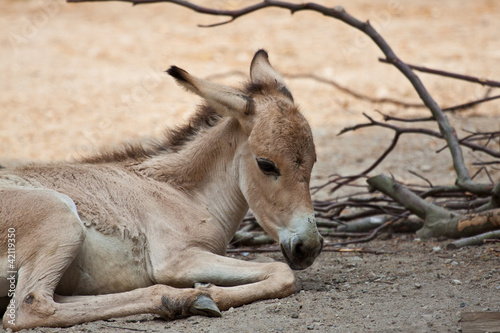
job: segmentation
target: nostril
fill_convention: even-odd
[[[298,241],[295,245],[294,251],[296,256],[299,257],[303,256],[304,255],[306,251],[304,243],[302,241]]]

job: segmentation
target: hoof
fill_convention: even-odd
[[[211,317],[221,317],[222,315],[220,311],[215,303],[211,298],[207,296],[201,295],[195,300],[189,309],[189,312],[194,315],[199,315]]]

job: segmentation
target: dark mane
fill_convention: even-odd
[[[79,162],[95,164],[102,163],[133,161],[141,161],[165,153],[179,151],[184,145],[192,140],[203,129],[212,127],[218,123],[221,118],[210,105],[205,104],[200,106],[195,114],[189,120],[186,124],[165,130],[163,139],[151,140],[146,142],[128,143],[123,144],[113,149],[105,149],[93,155],[79,159]],[[244,93],[248,96],[252,97],[256,95],[265,94],[270,90],[276,90],[293,101],[293,97],[286,87],[282,88],[260,82],[256,83],[249,82],[244,87]]]
[[[186,124],[165,130],[163,139],[155,140],[150,140],[149,142],[127,143],[123,144],[117,148],[104,150],[92,156],[82,158],[78,162],[95,164],[102,163],[132,161],[141,161],[159,155],[163,153],[179,151],[184,145],[192,140],[203,129],[212,127],[218,123],[221,118],[214,110],[213,108],[207,105],[202,105],[194,115],[189,120]]]

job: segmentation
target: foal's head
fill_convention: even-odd
[[[241,91],[194,77],[181,69],[173,67],[168,71],[178,82],[189,90],[203,97],[220,115],[236,118],[240,125],[241,130],[248,139],[239,151],[239,179],[241,191],[261,226],[276,240],[280,243],[283,255],[292,269],[304,269],[312,264],[321,251],[323,241],[317,229],[309,188],[311,172],[316,156],[311,130],[307,122],[295,105],[291,94],[280,75],[270,65],[267,53],[261,49],[255,55],[252,61],[250,70],[251,82]]]

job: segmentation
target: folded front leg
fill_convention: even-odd
[[[259,300],[285,297],[295,293],[295,277],[288,265],[279,262],[265,263],[248,262],[201,251],[190,251],[189,255],[190,261],[178,262],[177,267],[172,267],[168,270],[157,270],[156,281],[160,283],[189,287],[197,285],[197,288],[207,292],[221,310],[225,310]],[[211,284],[212,286],[203,286],[203,284]]]
[[[15,308],[15,320],[10,323],[8,315],[4,319],[4,328],[10,327],[14,330],[33,328],[39,326],[52,327],[65,327],[87,322],[144,313],[158,314],[165,318],[170,319],[192,315],[221,316],[219,311],[212,300],[203,291],[192,289],[179,289],[161,285],[156,285],[145,288],[141,288],[121,293],[93,296],[56,296],[54,300],[42,290],[32,291],[23,299],[19,299],[14,302]]]

